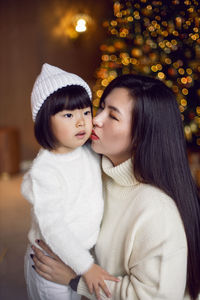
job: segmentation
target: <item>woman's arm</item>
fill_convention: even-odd
[[[31,247],[34,251],[35,255],[32,257],[34,264],[33,266],[37,273],[46,279],[53,282],[64,285],[69,285],[69,282],[77,276],[77,274],[68,266],[56,255],[52,252],[50,248],[42,241],[40,241],[40,247],[44,249],[44,250],[49,256],[45,255],[40,249],[34,246]]]
[[[186,258],[187,256],[186,249],[183,249],[171,256],[167,258],[169,260],[161,263],[159,256],[155,256],[143,261],[132,269],[130,274],[118,278],[121,280],[118,283],[107,280],[106,283],[110,292],[112,293],[111,299],[116,300],[133,300],[154,299],[158,294],[160,299],[182,299],[183,297],[185,286],[184,271]],[[33,247],[35,254],[33,259],[37,273],[46,279],[61,284],[69,285],[69,283],[75,276],[72,270],[62,262],[59,258],[52,254],[52,258],[45,255],[42,251],[35,247]],[[103,300],[109,300],[110,298],[100,289],[100,296],[96,297],[95,294],[90,293],[83,279],[80,280],[77,291],[79,294],[83,295],[89,299],[95,300],[100,298]],[[164,283],[165,285],[163,294],[158,290],[163,288],[162,284],[159,288],[159,274],[158,267],[160,268],[160,272],[163,272],[167,274],[163,274],[168,281]],[[41,242],[41,246],[50,256],[50,252],[43,242]],[[154,275],[152,277],[152,270]]]
[[[71,280],[77,277],[73,270],[62,261],[58,256],[54,254],[48,246],[42,241],[37,241],[40,246],[49,256],[45,255],[38,247],[32,246],[35,254],[32,258],[35,264],[34,267],[37,273],[46,279],[57,283],[65,285],[69,285]],[[115,277],[109,274],[99,266],[94,264],[86,273],[82,275],[86,284],[88,290],[91,294],[95,293],[95,299],[100,299],[100,288],[102,288],[102,292],[110,299],[111,295],[104,280],[113,281],[118,282],[119,280]]]
[[[173,214],[164,216],[168,208],[164,206],[161,210],[150,212],[148,211],[146,218],[141,219],[136,231],[130,231],[130,236],[127,236],[127,243],[125,247],[125,252],[127,257],[125,264],[126,274],[119,276],[120,282],[105,281],[111,293],[114,300],[125,300],[162,299],[183,299],[186,283],[187,255],[187,245],[185,240],[184,231],[177,215]],[[78,285],[78,293],[85,296],[90,299],[96,300],[95,294],[91,295],[83,279],[81,278]],[[56,269],[53,270],[52,262],[49,261],[48,270],[47,272],[53,279],[57,271]],[[100,296],[102,300],[110,299],[101,291]],[[62,281],[62,274],[59,280]],[[61,266],[55,265],[56,268]]]
[[[172,256],[168,258],[168,262],[160,263],[161,257],[149,258],[149,263],[144,261],[140,264],[132,269],[130,273],[123,276],[117,277],[121,280],[117,284],[114,282],[106,281],[107,286],[112,296],[111,299],[116,300],[132,300],[155,299],[163,300],[168,299],[183,299],[184,297],[185,288],[186,280],[185,276],[187,251],[186,249],[182,249],[172,257]],[[77,291],[78,294],[83,295],[87,297],[91,300],[96,300],[97,298],[93,295],[90,294],[84,280],[80,279]],[[160,267],[160,272],[166,273],[162,275],[164,275],[166,281],[163,285],[163,280],[164,279],[160,280],[160,275],[158,271],[158,267]],[[110,300],[101,290],[100,295],[101,300]]]

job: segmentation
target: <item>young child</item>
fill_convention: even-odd
[[[94,282],[103,271],[95,264],[89,250],[96,244],[103,212],[102,184],[99,157],[92,151],[88,145],[84,145],[89,138],[92,130],[91,91],[86,82],[78,76],[45,63],[35,82],[31,96],[32,114],[36,139],[42,147],[29,170],[24,176],[22,186],[22,194],[32,205],[32,224],[28,236],[30,244],[25,257],[25,275],[29,298],[33,300],[44,300],[81,299],[70,287],[53,283],[44,279],[37,274],[33,268],[31,245],[35,243],[36,239],[43,239],[57,255],[79,275],[83,275],[86,281],[92,287],[91,276]]]

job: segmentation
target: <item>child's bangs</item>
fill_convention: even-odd
[[[84,88],[76,85],[77,86],[71,86],[63,88],[57,91],[54,96],[52,100],[51,106],[52,110],[51,109],[52,115],[53,115],[63,110],[71,110],[80,109],[93,106],[92,105],[92,104],[88,94]]]

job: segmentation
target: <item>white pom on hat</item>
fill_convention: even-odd
[[[53,93],[59,89],[67,86],[76,85],[82,86],[86,91],[88,94],[90,99],[92,99],[92,94],[89,86],[88,85],[82,78],[75,74],[67,72],[59,68],[46,63],[44,64],[43,64],[41,72],[38,76],[34,84],[31,96],[31,100],[32,114],[33,121],[35,121],[37,114],[45,100]]]

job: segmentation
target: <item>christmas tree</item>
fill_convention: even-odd
[[[200,16],[200,4],[195,0],[173,0],[165,1],[135,0],[119,1],[113,0],[114,14],[112,20],[104,22],[104,26],[108,29],[108,40],[101,46],[102,56],[102,60],[99,68],[96,73],[97,81],[94,90],[95,95],[94,104],[97,106],[104,89],[115,77],[122,74],[133,73],[142,74],[155,77],[165,82],[167,86],[171,88],[176,95],[183,121],[185,134],[188,145],[200,149],[200,36],[199,32]]]

